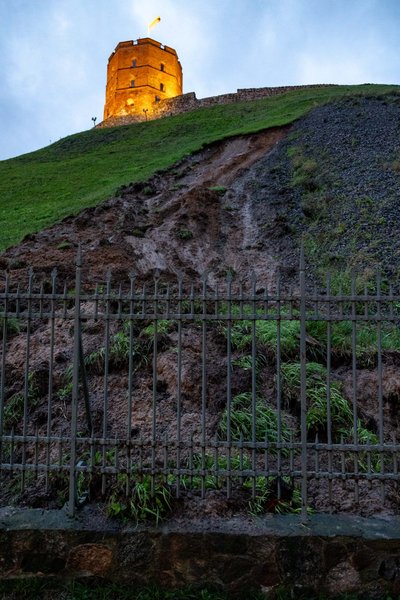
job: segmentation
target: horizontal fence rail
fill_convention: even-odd
[[[47,281],[38,282],[31,272],[23,285],[11,281],[6,273],[0,282],[0,474],[3,492],[0,502],[7,502],[22,494],[32,499],[38,496],[66,504],[72,516],[78,505],[88,499],[108,498],[111,514],[117,514],[129,502],[140,504],[140,493],[170,502],[189,493],[204,498],[217,492],[237,503],[246,502],[251,513],[297,511],[305,520],[310,510],[340,512],[377,498],[382,506],[394,504],[398,494],[399,443],[396,417],[400,398],[400,377],[396,376],[400,359],[400,295],[379,277],[362,286],[355,275],[339,284],[328,277],[323,291],[310,292],[306,287],[303,260],[298,285],[293,291],[268,290],[253,276],[243,285],[228,275],[225,283],[212,286],[206,276],[197,282],[187,282],[183,276],[165,282],[156,272],[153,282],[143,284],[134,273],[125,285],[114,286],[111,275],[92,291],[83,284],[79,259],[73,290],[59,281],[55,270]]]

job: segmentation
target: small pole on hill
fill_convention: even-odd
[[[92,117],[91,119],[93,122],[93,126],[94,128],[96,123],[97,117]]]

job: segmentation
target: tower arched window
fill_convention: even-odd
[[[131,80],[131,86],[132,88],[135,87],[135,80]]]
[[[132,67],[137,67],[137,59],[133,59],[132,62]]]
[[[160,91],[164,92],[165,91],[164,84],[162,83],[160,83]]]
[[[165,65],[162,63],[161,62],[160,69],[163,73],[165,69]]]

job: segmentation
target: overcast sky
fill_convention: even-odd
[[[0,160],[37,149],[68,135],[89,128],[93,117],[102,120],[108,58],[119,41],[131,40],[146,36],[148,22],[161,15],[161,22],[150,32],[153,38],[176,49],[183,68],[184,92],[195,91],[198,98],[234,91],[238,88],[319,83],[400,83],[400,0],[0,0]]]

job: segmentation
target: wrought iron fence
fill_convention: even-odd
[[[237,283],[229,273],[225,282],[211,285],[206,275],[200,282],[187,282],[183,276],[167,281],[155,274],[154,280],[143,285],[133,273],[126,285],[115,286],[111,277],[91,291],[82,280],[79,256],[73,290],[62,284],[54,271],[48,281],[37,282],[32,272],[23,285],[13,282],[5,273],[0,285],[1,352],[0,411],[0,476],[5,490],[33,488],[33,494],[55,488],[67,503],[71,516],[88,494],[113,497],[117,513],[116,489],[129,500],[136,483],[145,481],[151,497],[163,490],[178,498],[190,492],[205,498],[211,489],[230,498],[247,498],[252,512],[295,510],[305,520],[310,510],[339,511],[350,503],[356,507],[378,493],[381,504],[397,502],[399,445],[397,423],[400,383],[397,373],[400,356],[400,295],[386,282],[376,281],[361,285],[355,274],[348,282],[327,281],[324,290],[308,291],[302,258],[298,286],[294,291],[268,290],[253,276],[244,284]],[[3,503],[11,497],[4,492]]]

